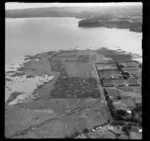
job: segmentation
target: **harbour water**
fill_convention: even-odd
[[[142,56],[142,33],[131,32],[127,29],[104,28],[103,27],[91,28],[82,28],[78,27],[78,21],[81,19],[71,18],[58,18],[54,17],[52,18],[21,18],[17,19],[6,18],[6,30],[5,28],[6,36],[5,41],[6,45],[5,50],[6,62],[7,66],[9,64],[16,63],[20,61],[20,57],[27,55],[33,55],[37,53],[54,50],[58,50],[63,49],[63,50],[72,49],[76,47],[80,49],[85,49],[89,48],[91,49],[95,49],[103,47],[107,47],[111,49],[115,49],[120,48],[121,50],[128,51],[133,53],[137,53]]]

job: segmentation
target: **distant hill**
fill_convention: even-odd
[[[38,8],[32,8],[24,9],[10,10],[6,10],[6,17],[13,18],[30,17],[74,17],[83,18],[87,18],[95,16],[109,15],[114,16],[114,15],[117,16],[142,16],[142,7],[140,6],[114,6],[112,7],[56,7]]]
[[[131,5],[133,6],[114,6],[94,7],[57,7],[37,8],[20,9],[16,10],[6,10],[5,14],[6,16],[6,18],[24,18],[43,17],[74,17],[83,19],[84,17],[84,20],[79,21],[79,27],[96,27],[101,26],[106,27],[125,28],[127,28],[131,30],[131,31],[140,32],[142,31],[142,6],[135,6]]]

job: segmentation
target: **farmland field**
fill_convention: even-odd
[[[101,76],[104,75],[111,75],[109,76],[114,75],[120,75],[120,73],[117,69],[115,70],[108,70],[98,71]]]
[[[99,90],[97,86],[97,81],[95,79],[91,78],[83,79],[85,78],[71,77],[65,77],[67,78],[62,78],[58,79],[56,83],[55,84],[54,88],[50,93],[50,98],[86,98],[90,97],[95,98],[99,98],[100,96]]]
[[[118,95],[119,97],[120,93],[119,90],[115,88],[107,88],[105,89],[107,93],[107,94],[113,97],[114,96]]]
[[[133,67],[135,68],[129,67],[127,68],[123,68],[123,71],[126,71],[130,73],[139,72],[140,74],[141,70],[142,69],[138,68]]]
[[[79,55],[77,59],[77,62],[81,62],[88,63],[89,61],[89,55]]]
[[[96,67],[98,70],[108,70],[111,69],[109,70],[113,69],[117,69],[117,67],[115,63],[104,63],[98,64],[97,62]]]
[[[119,63],[119,64],[124,66],[125,68],[128,67],[139,67],[139,63],[138,63],[134,61],[128,61],[130,62],[125,62]]]
[[[81,63],[77,62],[79,63],[75,62],[71,62],[73,63],[66,63],[65,62],[64,67],[69,77],[88,77],[86,78],[91,77],[92,73],[93,72],[94,72],[93,64],[89,63]]]

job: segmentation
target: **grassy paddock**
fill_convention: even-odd
[[[85,63],[81,63],[73,62],[71,63],[66,63],[64,66],[66,70],[69,77],[91,77],[92,72],[94,71],[93,64]]]
[[[96,98],[100,98],[100,95],[99,90],[97,86],[97,81],[93,78],[85,78],[71,77],[67,77],[65,78],[59,78],[55,84],[54,88],[50,94],[50,98],[90,98],[88,97]]]

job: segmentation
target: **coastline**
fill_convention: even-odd
[[[41,52],[43,53],[38,53],[34,55],[26,55],[19,58],[18,58],[16,62],[13,61],[13,63],[5,64],[5,73],[11,71],[17,71],[17,69],[23,66],[25,62],[26,63],[34,60],[34,61],[39,57],[36,57],[37,55],[40,56],[40,54],[46,53],[48,52]],[[128,51],[126,51],[120,48],[121,47],[116,47],[116,49],[110,49],[112,48],[103,47],[105,48],[116,51],[121,52],[125,54],[129,54],[132,55],[132,60],[139,61],[137,62],[142,63],[142,55],[140,55],[140,54]],[[56,51],[52,50],[54,51],[47,51],[50,52],[59,52],[61,51]],[[74,49],[70,50],[64,50],[67,51],[74,51]],[[86,48],[88,49],[86,50],[94,50],[92,49]],[[100,48],[96,48],[98,49],[94,49],[97,50],[102,49]],[[78,50],[82,50],[84,49],[79,49],[78,47]]]
[[[116,25],[112,25],[114,24],[111,25],[111,22],[109,23],[110,25],[109,25],[102,23],[102,26],[99,22],[97,23],[91,23],[90,25],[86,25],[86,23],[82,25],[82,21],[85,22],[83,21],[87,21],[91,19],[84,18],[74,17],[72,16],[68,17],[70,16],[62,17],[54,17],[56,16],[52,17],[47,17],[49,16],[41,17],[43,16],[39,17],[41,16],[37,17],[5,17],[5,21],[7,22],[7,20],[15,20],[13,19],[18,20],[31,19],[29,20],[33,19],[31,20],[39,19],[43,19],[58,18],[60,19],[63,18],[61,19],[66,18],[70,18],[78,20],[78,27],[83,28],[96,28],[100,27],[105,28],[111,28],[122,29],[126,29],[132,32],[138,33],[142,33],[142,29],[139,29],[139,26],[138,28],[134,27],[130,27],[131,25],[130,26],[128,25],[129,26],[119,27],[122,25],[118,25],[121,23],[117,24],[116,22]],[[132,24],[134,23],[129,23]]]

